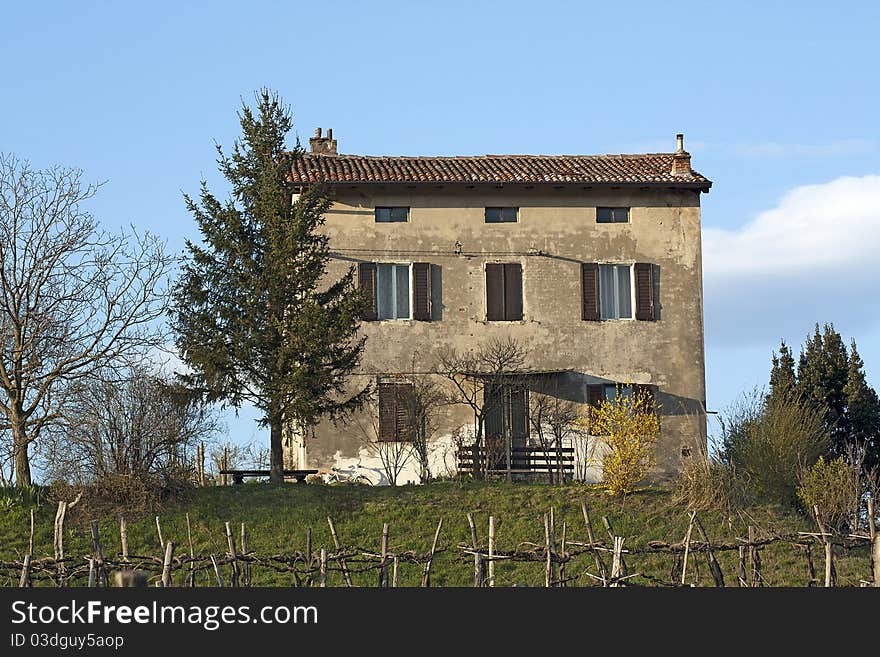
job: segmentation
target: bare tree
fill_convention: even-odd
[[[412,394],[407,401],[409,407],[408,411],[413,423],[413,450],[420,467],[420,483],[428,484],[432,476],[430,467],[431,443],[438,429],[439,410],[446,402],[446,396],[436,382],[423,376],[414,381]]]
[[[362,417],[350,420],[341,429],[356,438],[369,454],[377,458],[381,466],[381,471],[390,486],[395,486],[402,471],[417,454],[414,445],[414,434],[412,422],[407,422],[406,430],[398,435],[385,435],[381,429],[378,414],[372,414],[367,418]],[[412,410],[412,394],[402,392],[401,388],[394,388],[395,406],[399,406],[409,414]]]
[[[74,483],[88,484],[115,475],[140,477],[157,476],[165,482],[172,480],[184,480],[194,473],[192,458],[198,443],[212,442],[220,429],[220,424],[212,408],[197,395],[176,383],[141,367],[136,367],[123,372],[107,372],[107,376],[85,382],[65,410],[66,426],[47,433],[47,473],[54,478]],[[113,380],[120,374],[126,375],[121,380]]]
[[[548,479],[551,484],[563,482],[562,449],[566,442],[572,442],[584,436],[585,432],[580,423],[580,406],[573,402],[544,394],[531,396],[529,419],[532,431],[544,453],[548,469]],[[552,468],[551,461],[555,462],[556,468]]]
[[[59,167],[37,170],[15,156],[0,154],[0,416],[11,435],[16,485],[31,484],[30,449],[47,429],[64,424],[70,392],[97,372],[142,358],[146,347],[159,345],[163,340],[156,327],[166,308],[166,279],[173,262],[158,237],[136,233],[107,233],[81,205],[96,195],[98,185],[83,183],[81,170]]]
[[[442,376],[452,384],[452,391],[447,395],[446,403],[466,405],[474,413],[474,450],[475,458],[474,471],[479,476],[485,477],[493,462],[492,454],[504,446],[498,444],[498,437],[486,435],[486,421],[497,410],[501,400],[499,396],[486,393],[489,389],[503,385],[526,385],[530,377],[525,370],[528,354],[527,350],[516,340],[509,339],[491,339],[477,349],[461,352],[451,348],[442,351],[439,358],[439,370]]]

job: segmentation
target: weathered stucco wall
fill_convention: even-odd
[[[360,375],[351,381],[358,386],[379,374],[431,370],[439,349],[447,345],[463,351],[491,338],[511,336],[529,348],[531,367],[538,369],[572,369],[581,374],[566,376],[564,396],[584,402],[586,384],[604,381],[658,385],[661,422],[657,475],[664,478],[678,470],[683,447],[693,449],[705,440],[705,391],[699,194],[693,190],[615,189],[436,186],[365,186],[336,189],[326,225],[335,256],[327,273],[334,277],[360,262],[432,263],[433,321],[395,320],[364,323],[362,330],[368,338]],[[659,266],[659,321],[618,320],[591,322],[582,320],[581,262],[647,262]],[[327,467],[353,457],[369,458],[364,445],[376,411],[374,407],[345,426],[321,425],[307,443],[308,467]],[[524,319],[512,322],[486,322],[485,263],[516,262],[522,264]],[[596,206],[630,206],[629,224],[596,224]],[[518,223],[485,224],[484,207],[511,206],[520,207]],[[375,206],[409,206],[409,223],[375,223]],[[455,427],[472,425],[473,417],[466,409],[450,409],[437,436],[444,440]],[[456,241],[461,243],[461,255],[454,254]]]

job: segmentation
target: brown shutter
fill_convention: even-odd
[[[645,263],[636,263],[634,267],[635,273],[636,309],[636,320],[652,321],[655,319],[654,306],[654,301],[653,268],[651,264]]]
[[[494,263],[486,263],[487,321],[500,321],[505,319],[504,304],[504,270],[502,264]]]
[[[409,383],[398,383],[396,387],[395,397],[396,401],[396,424],[395,439],[399,441],[408,441],[413,439],[412,403],[414,394],[413,389],[413,384]]]
[[[412,267],[413,285],[413,319],[423,321],[431,321],[431,267],[429,263],[413,263]]]
[[[520,264],[516,263],[509,263],[504,265],[505,320],[523,320],[523,315],[522,269]]]
[[[366,291],[369,303],[362,315],[362,320],[367,321],[373,321],[378,320],[376,291],[377,277],[377,267],[376,263],[364,262],[360,262],[358,268],[359,289]]]
[[[599,308],[599,269],[597,263],[582,263],[582,319],[586,321],[599,321],[600,317]]]
[[[378,412],[379,418],[378,441],[392,441],[396,439],[397,427],[397,386],[392,383],[386,383],[380,382],[378,385]]]

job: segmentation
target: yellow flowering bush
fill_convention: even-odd
[[[596,407],[586,408],[579,421],[599,443],[602,456],[602,486],[611,494],[624,495],[633,491],[638,483],[650,473],[655,464],[655,445],[659,430],[659,421],[655,411],[653,397],[637,388],[629,395],[623,395],[620,386],[613,400],[601,400]]]

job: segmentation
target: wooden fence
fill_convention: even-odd
[[[458,451],[458,468],[461,473],[486,472],[493,474],[514,474],[537,475],[559,474],[569,479],[574,475],[574,447],[551,447],[529,446],[511,447],[509,451],[502,448],[494,450],[476,446],[465,446]]]
[[[218,554],[195,553],[190,518],[186,516],[187,543],[182,546],[164,536],[159,516],[155,518],[159,555],[134,555],[129,552],[125,518],[119,518],[119,552],[109,555],[97,521],[91,522],[92,551],[76,558],[65,554],[63,541],[67,503],[60,502],[56,513],[52,556],[34,558],[34,516],[31,512],[28,552],[21,560],[0,561],[0,573],[5,572],[7,582],[24,587],[37,585],[66,586],[142,586],[152,582],[157,586],[252,586],[254,569],[261,568],[291,576],[293,586],[355,586],[355,579],[380,587],[398,587],[403,568],[415,569],[421,586],[430,587],[432,566],[438,554],[449,552],[462,567],[473,567],[473,586],[491,587],[497,584],[496,570],[506,562],[531,562],[542,570],[544,587],[591,586],[615,587],[631,585],[692,586],[687,577],[703,561],[715,586],[763,587],[762,553],[769,545],[785,543],[802,553],[808,576],[806,586],[836,586],[835,553],[870,546],[871,568],[859,585],[880,587],[880,535],[875,528],[873,503],[868,502],[868,533],[839,535],[825,530],[814,508],[818,531],[784,535],[761,535],[751,526],[747,536],[731,542],[712,542],[696,513],[690,511],[685,536],[677,542],[652,541],[636,547],[626,547],[626,538],[616,532],[609,518],[602,516],[599,539],[586,502],[581,504],[582,526],[574,527],[558,522],[553,508],[543,515],[543,541],[519,544],[514,550],[499,550],[495,516],[489,515],[486,541],[482,543],[473,513],[467,515],[471,541],[457,545],[439,543],[444,519],[438,521],[428,552],[390,550],[390,526],[383,524],[378,550],[343,543],[331,516],[327,520],[333,547],[314,547],[309,527],[304,550],[263,556],[249,549],[248,526],[225,523],[226,552]],[[663,555],[671,565],[668,577],[658,577],[637,566],[638,560],[647,555]],[[736,571],[724,573],[718,555],[727,552],[736,553]],[[823,576],[818,576],[812,548],[822,547]]]

